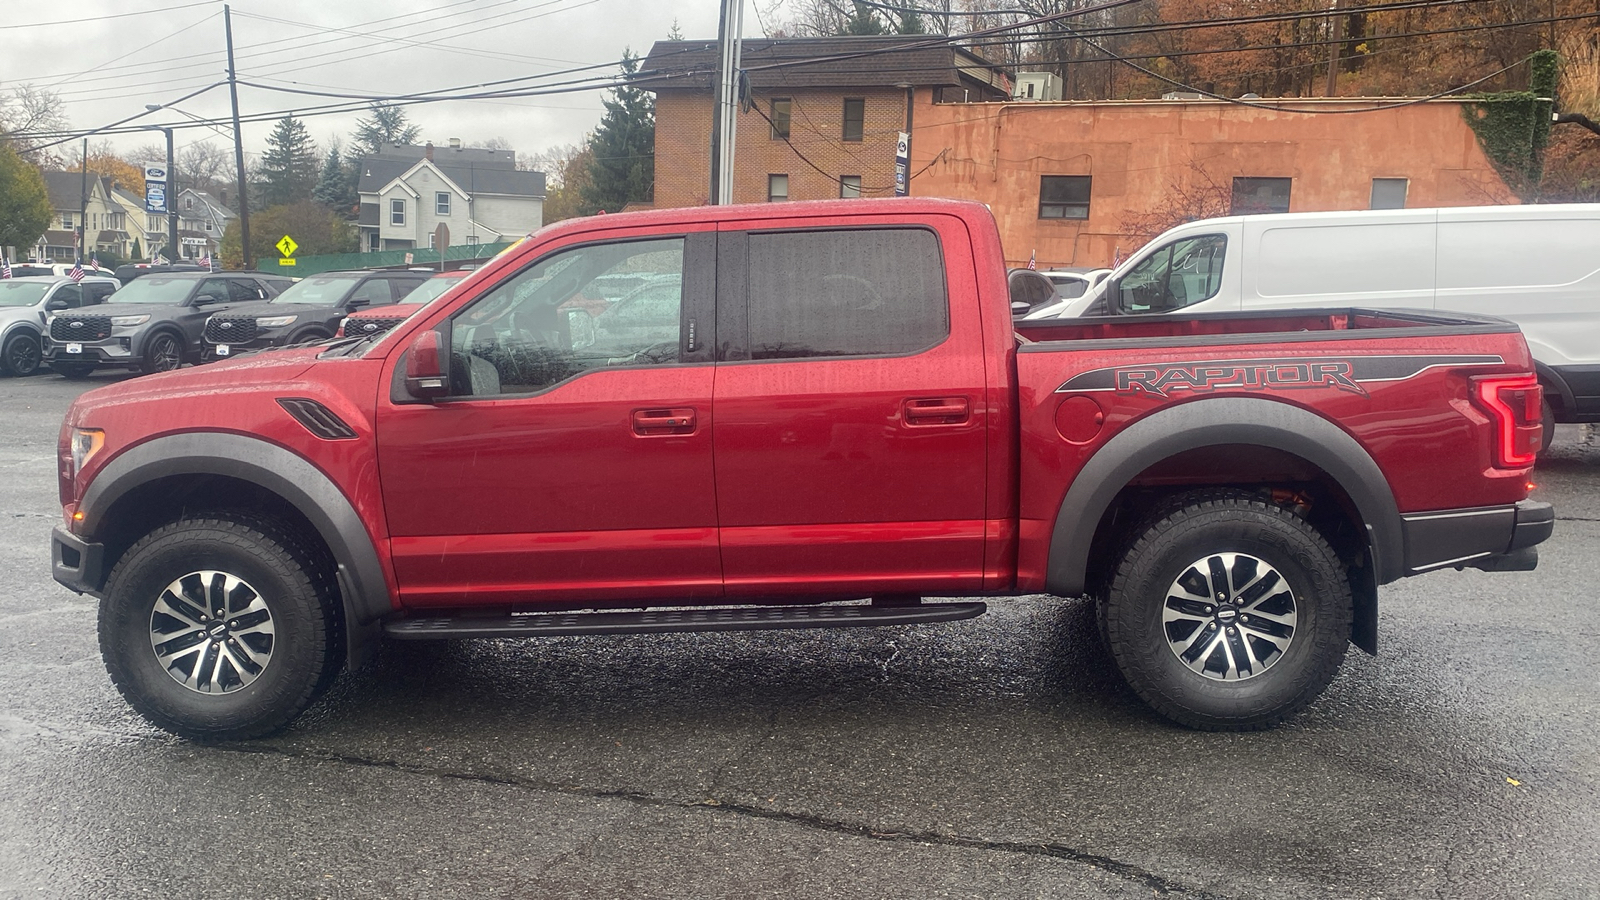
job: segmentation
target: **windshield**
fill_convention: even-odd
[[[335,306],[340,304],[353,287],[366,276],[360,274],[347,275],[322,275],[305,278],[295,283],[270,301],[275,304],[299,304],[321,306]]]
[[[42,299],[50,286],[50,283],[7,281],[0,281],[0,306],[7,307],[21,307],[35,305]]]
[[[447,290],[463,281],[463,277],[431,278],[403,297],[399,302],[406,304],[419,304],[426,303],[444,294]]]
[[[135,303],[172,305],[182,303],[192,290],[197,282],[191,278],[164,277],[159,275],[148,275],[134,280],[108,297],[104,302],[111,303],[131,304]]]

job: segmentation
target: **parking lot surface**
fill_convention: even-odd
[[[48,531],[60,518],[53,462],[61,415],[77,393],[122,375],[73,382],[48,374],[0,381],[0,803],[0,898],[793,897],[1571,898],[1600,896],[1600,641],[1594,571],[1600,555],[1600,440],[1567,425],[1535,477],[1560,518],[1535,573],[1442,572],[1387,586],[1381,594],[1380,656],[1352,653],[1325,697],[1287,726],[1261,734],[1206,734],[1165,724],[1123,686],[1098,641],[1089,604],[1043,597],[993,601],[989,615],[964,623],[876,629],[427,644],[388,648],[276,739],[223,746],[192,745],[150,728],[123,703],[100,665],[93,604],[50,580]]]

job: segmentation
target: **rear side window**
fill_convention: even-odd
[[[98,283],[90,283],[82,286],[85,297],[84,305],[97,304],[116,291],[114,285]]]
[[[393,302],[393,293],[388,279],[370,279],[357,287],[345,301],[347,306],[364,305],[386,305]]]
[[[943,264],[937,237],[926,229],[886,228],[753,234],[749,237],[748,323],[751,357],[758,360],[824,357],[904,355],[934,347],[950,333]]]

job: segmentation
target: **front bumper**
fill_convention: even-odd
[[[59,361],[100,366],[130,366],[138,363],[132,347],[133,341],[131,337],[113,337],[99,341],[74,343],[79,352],[69,352],[69,343],[46,338],[43,343],[42,351],[43,359],[47,364]]]
[[[56,581],[78,593],[98,594],[103,586],[104,545],[84,541],[61,525],[56,525],[52,531],[51,540],[52,574]]]
[[[1411,575],[1446,567],[1475,568],[1491,571],[1529,571],[1537,566],[1537,545],[1550,537],[1554,524],[1554,511],[1551,504],[1524,499],[1516,505],[1435,511],[1402,515],[1406,574]]]

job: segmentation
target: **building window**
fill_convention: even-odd
[[[768,174],[768,202],[781,202],[789,199],[789,176],[785,174]]]
[[[1405,209],[1408,184],[1408,179],[1402,178],[1373,178],[1371,187],[1370,204],[1370,209]]]
[[[406,222],[405,200],[401,199],[391,199],[391,225],[396,226],[404,226]]]
[[[451,195],[447,192],[436,192],[436,214],[440,216],[450,216]]]
[[[147,218],[146,232],[160,231],[164,226],[162,219],[156,216],[150,214]]]
[[[1087,219],[1089,215],[1091,184],[1091,176],[1041,176],[1039,208],[1038,216],[1042,219]]]
[[[864,130],[864,113],[865,99],[844,99],[843,116],[843,140],[849,142],[859,142],[863,140]]]
[[[69,213],[63,213],[61,219],[63,229],[71,229],[74,227],[73,216]]]
[[[187,197],[189,198],[185,198],[184,206],[185,210],[192,210],[194,207],[194,202],[192,197]]]
[[[378,252],[380,249],[380,237],[378,232],[375,231],[370,233],[369,240],[369,252]]]
[[[780,98],[771,100],[771,139],[786,139],[790,136],[791,114],[791,98]]]
[[[204,230],[210,233],[213,229],[213,225],[210,221],[204,222]]]
[[[859,198],[861,195],[861,176],[857,175],[845,175],[840,177],[840,192],[839,196],[842,198]]]
[[[1292,178],[1252,177],[1235,177],[1233,181],[1230,214],[1237,215],[1289,212]]]
[[[428,235],[428,249],[436,249],[436,232],[430,232]]]
[[[465,242],[469,245],[476,245],[480,242],[478,236],[474,235],[468,235]]]

